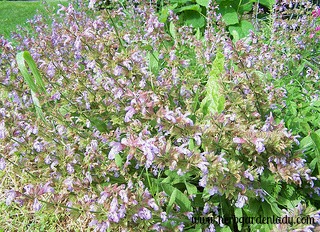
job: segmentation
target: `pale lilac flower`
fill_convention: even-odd
[[[265,167],[261,166],[257,168],[256,171],[259,175],[261,175],[264,169],[264,168]]]
[[[112,141],[114,142],[110,142],[110,146],[112,147],[109,153],[108,158],[112,160],[115,158],[115,155],[119,154],[120,150],[121,152],[123,148],[123,145],[119,142],[118,142]]]
[[[207,166],[209,166],[209,163],[207,162],[200,162],[197,166],[202,172],[202,173],[206,175],[207,173],[208,175],[208,170]]]
[[[167,220],[167,213],[165,212],[161,212],[160,215],[162,222],[168,221]]]
[[[254,181],[254,178],[252,174],[247,170],[245,170],[244,175],[245,177],[251,181]]]
[[[210,206],[208,202],[206,202],[203,209],[203,214],[205,215],[209,212],[211,207]]]
[[[33,145],[33,149],[34,148],[36,152],[41,152],[43,150],[44,146],[42,142],[36,141],[35,141]]]
[[[264,196],[266,195],[265,191],[262,189],[257,189],[255,190],[256,196],[259,196],[261,198],[262,202],[265,200]]]
[[[218,193],[219,193],[219,188],[216,186],[215,186],[210,189],[209,190],[209,195],[212,196]]]
[[[17,195],[16,191],[12,190],[11,190],[7,193],[6,204],[8,207],[12,202],[17,196]]]
[[[69,174],[73,174],[74,172],[74,168],[72,164],[68,163],[66,166],[67,171]]]
[[[54,95],[51,96],[51,100],[60,100],[61,96],[60,92],[57,91]]]
[[[110,204],[109,212],[110,210],[110,212],[114,212],[118,210],[118,202],[117,198],[113,198]]]
[[[240,194],[239,192],[238,197],[238,198],[235,204],[235,206],[239,208],[243,208],[243,207],[245,203],[248,199],[248,197]]]
[[[6,166],[6,163],[4,158],[2,157],[0,160],[0,170],[4,170]]]
[[[42,207],[42,206],[36,197],[34,200],[33,207],[33,208],[35,211],[39,211]]]
[[[134,108],[131,106],[126,107],[125,109],[127,112],[125,116],[125,117],[124,121],[127,122],[129,122],[133,116],[136,112]]]
[[[108,215],[108,219],[111,221],[118,223],[120,221],[119,214],[118,216],[117,212],[111,211],[113,212],[109,212]]]
[[[208,228],[205,229],[205,232],[215,232],[216,231],[215,228],[214,224],[210,224]]]
[[[265,147],[263,143],[264,141],[264,139],[260,138],[258,138],[254,140],[254,143],[256,147],[256,151],[259,153],[261,153],[265,151]]]
[[[151,211],[144,207],[140,209],[138,213],[139,217],[142,219],[146,220],[150,220],[152,218],[152,214]]]
[[[128,203],[128,199],[127,192],[126,190],[120,190],[119,193],[120,198],[121,198],[124,203]]]
[[[237,144],[242,144],[246,142],[244,139],[238,137],[234,137],[236,138],[233,138],[233,142]]]
[[[118,65],[114,68],[113,73],[115,76],[119,76],[122,75],[123,69],[121,66]]]
[[[7,131],[5,127],[5,123],[3,120],[0,124],[0,139],[4,139],[6,137]]]
[[[118,213],[119,217],[120,218],[124,218],[126,213],[126,208],[124,204],[122,204],[119,209],[119,215]]]
[[[66,133],[66,128],[62,125],[58,125],[56,128],[59,135],[61,136]]]
[[[44,160],[46,164],[49,164],[47,165],[51,164],[52,160],[50,155],[47,155]]]
[[[148,205],[153,209],[156,211],[160,210],[159,209],[159,208],[154,199],[155,198],[152,198],[148,200]]]
[[[200,179],[199,184],[201,187],[206,187],[207,183],[207,176],[205,175]]]

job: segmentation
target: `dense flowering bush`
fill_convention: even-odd
[[[294,153],[293,149],[299,144],[298,136],[285,127],[285,122],[274,116],[274,111],[285,106],[286,89],[277,87],[272,81],[290,73],[286,66],[301,48],[309,49],[312,38],[305,32],[310,32],[312,21],[308,17],[297,20],[296,32],[291,30],[283,19],[274,17],[268,38],[253,32],[246,38],[233,43],[215,11],[207,13],[213,23],[208,23],[203,37],[195,36],[191,27],[171,27],[171,36],[165,32],[163,23],[159,22],[154,8],[147,2],[96,14],[80,4],[79,9],[70,3],[68,7],[61,6],[50,26],[38,15],[30,22],[34,31],[25,31],[14,35],[15,46],[4,38],[0,37],[1,51],[0,62],[1,68],[0,129],[1,149],[0,168],[3,172],[3,184],[1,189],[7,209],[14,210],[16,205],[33,212],[58,214],[56,230],[80,230],[93,227],[95,231],[203,231],[241,230],[242,225],[234,222],[226,225],[216,222],[204,225],[193,223],[191,219],[197,216],[262,216],[304,215],[317,217],[318,213],[309,202],[308,197],[320,195],[318,180],[311,172],[302,153]],[[36,63],[45,84],[45,90],[34,93],[42,109],[36,107],[28,85],[18,68],[15,54],[27,50]],[[315,225],[287,225],[288,229],[309,229]],[[248,225],[253,230],[261,228],[272,230],[268,225]],[[288,47],[285,39],[291,32],[293,48]],[[172,26],[178,18],[172,13]],[[319,73],[310,67],[312,77]],[[10,222],[0,224],[6,228],[10,228]],[[290,60],[287,49],[291,49]]]

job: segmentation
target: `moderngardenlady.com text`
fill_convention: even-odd
[[[253,217],[225,217],[218,216],[214,217],[192,217],[191,219],[192,223],[197,224],[211,224],[215,223],[228,225],[234,222],[236,223],[247,224],[291,224],[289,225],[298,224],[315,224],[315,219],[312,217],[287,217],[289,216],[279,217],[275,216],[271,217],[265,217],[261,216]]]

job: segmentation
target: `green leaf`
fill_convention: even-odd
[[[227,4],[220,4],[220,7],[218,11],[222,16],[223,21],[225,22],[227,26],[237,24],[239,23],[238,16],[238,15],[235,9],[231,6]]]
[[[243,20],[237,25],[232,25],[231,27],[230,25],[228,29],[230,33],[233,37],[233,41],[235,42],[249,35],[250,30],[252,30],[253,32],[254,28],[253,26],[249,21]]]
[[[208,7],[209,1],[210,0],[196,0],[197,3],[202,6],[207,7]]]
[[[235,208],[234,213],[236,218],[242,218],[243,217],[243,213],[241,208]],[[238,222],[237,225],[238,223],[238,228],[241,232],[242,227],[242,223]]]
[[[185,183],[187,190],[188,194],[191,195],[196,195],[198,191],[197,187],[194,185],[187,182],[185,182]]]
[[[171,20],[169,27],[169,31],[171,35],[174,40],[176,39],[176,29],[174,24]]]
[[[171,4],[174,3],[184,4],[190,1],[191,0],[171,0],[170,2]]]
[[[184,11],[181,17],[182,17],[184,24],[189,26],[193,26],[195,28],[202,28],[204,27],[206,22],[205,19],[199,12],[188,10],[189,11]]]
[[[251,2],[256,3],[258,3],[268,7],[269,9],[273,9],[272,8],[275,3],[275,0],[251,0]]]
[[[148,53],[149,63],[149,69],[153,74],[157,76],[159,71],[159,67],[158,58],[159,53],[156,51],[154,52],[150,52]]]
[[[175,202],[177,195],[178,191],[177,193],[178,190],[176,189],[175,188],[171,194],[167,207],[167,213],[168,213],[170,212],[172,207]]]
[[[209,112],[213,113],[213,114],[217,112],[220,113],[224,108],[225,99],[221,91],[222,88],[219,81],[220,77],[224,72],[224,55],[219,51],[216,56],[215,60],[213,62],[212,69],[209,76],[208,81],[206,85],[206,95],[202,102],[201,103],[200,107],[205,115]]]
[[[186,11],[195,11],[201,13],[201,11],[202,11],[200,6],[196,4],[191,5],[185,6],[175,9],[175,13],[178,13]]]
[[[18,67],[22,74],[30,89],[36,93],[41,92],[45,93],[45,86],[41,76],[34,61],[32,57],[28,51],[19,52],[16,56]],[[27,63],[35,79],[35,82],[29,73],[25,64],[25,62]]]
[[[38,99],[33,91],[31,89],[31,94],[33,103],[35,107],[36,113],[36,114],[38,117],[39,118],[43,121],[46,122],[46,120],[43,113]]]
[[[180,210],[183,214],[183,212],[187,212],[192,211],[191,202],[188,198],[188,197],[183,194],[180,190],[174,187],[169,184],[166,184],[162,183],[161,185],[163,189],[167,195],[171,196],[170,199],[171,200],[173,194],[175,194],[175,195],[174,199],[176,204],[180,207]]]
[[[39,72],[33,59],[28,51],[24,51],[19,53],[16,55],[16,62],[17,60],[18,67],[31,91],[32,100],[35,107],[37,117],[41,119],[42,121],[46,122],[46,120],[42,111],[40,103],[35,93],[44,93],[46,92],[44,83]],[[27,63],[29,67],[34,78],[30,75],[25,63]]]
[[[116,164],[120,169],[123,165],[123,161],[122,157],[118,154],[116,154],[115,157],[115,162]]]
[[[97,118],[89,118],[90,121],[93,125],[94,126],[101,132],[106,132],[108,131],[108,127],[107,126],[101,119]]]

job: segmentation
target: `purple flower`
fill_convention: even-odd
[[[142,219],[146,220],[150,220],[152,218],[152,214],[151,211],[144,207],[140,209],[138,213],[139,217]]]
[[[11,190],[7,193],[6,204],[6,205],[10,205],[12,202],[17,196],[17,192],[13,190]]]
[[[72,164],[68,163],[66,166],[67,172],[70,174],[74,173],[74,166],[73,168]]]
[[[156,211],[160,210],[159,209],[159,208],[154,199],[152,198],[148,200],[148,205],[153,209]]]
[[[136,112],[134,108],[131,106],[126,107],[125,109],[127,112],[125,116],[125,117],[124,121],[127,122],[129,122],[133,116]]]
[[[4,139],[6,136],[7,130],[6,132],[5,123],[3,120],[0,124],[0,139]]]
[[[217,186],[215,186],[210,189],[209,190],[209,195],[212,196],[216,194],[217,193],[219,193],[219,190]]]
[[[265,151],[265,148],[263,143],[264,141],[264,139],[260,138],[258,138],[254,140],[254,143],[256,147],[256,151],[259,153],[261,153]]]
[[[259,196],[260,197],[262,201],[264,201],[264,197],[266,194],[264,190],[262,189],[257,189],[255,190],[256,196]]]
[[[33,208],[35,211],[39,211],[42,207],[42,206],[36,197],[34,200],[33,207]]]
[[[117,212],[109,212],[108,215],[108,219],[111,221],[118,223],[120,221],[119,214],[118,216]]]
[[[238,197],[238,198],[235,204],[235,206],[239,208],[243,208],[243,207],[245,203],[248,199],[248,197],[240,194],[239,192]]]
[[[162,222],[168,221],[167,220],[167,213],[165,212],[161,212],[160,215]]]
[[[6,163],[4,158],[1,158],[0,161],[0,170],[4,170],[6,166]]]
[[[205,175],[200,179],[199,184],[201,187],[206,187],[207,183],[207,176]]]
[[[110,142],[110,146],[112,147],[109,153],[108,157],[111,161],[112,160],[115,158],[115,155],[119,154],[120,150],[121,152],[123,148],[123,145],[119,142],[112,141],[114,142]]]
[[[35,141],[33,145],[33,147],[36,151],[37,152],[41,152],[43,150],[44,146],[42,142],[36,141]]]
[[[242,144],[246,142],[244,139],[238,137],[234,137],[236,138],[233,138],[233,142],[237,144]]]
[[[244,172],[244,176],[251,181],[254,181],[254,178],[252,174],[247,170]]]

